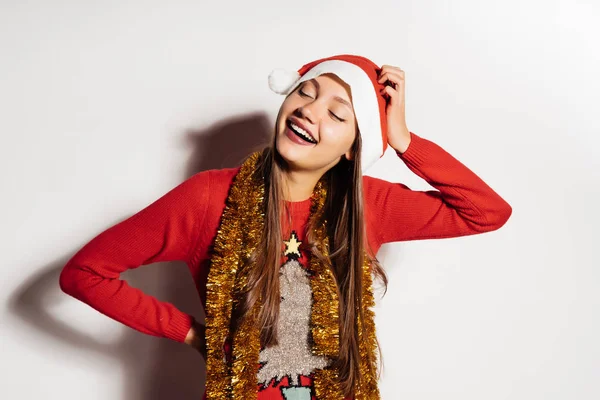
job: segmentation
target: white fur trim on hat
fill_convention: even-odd
[[[301,77],[297,71],[289,71],[281,68],[277,68],[272,71],[269,76],[269,85],[270,89],[276,93],[281,94],[287,95],[291,90],[290,90],[298,80]]]

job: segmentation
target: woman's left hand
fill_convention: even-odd
[[[387,94],[387,106],[386,110],[387,120],[387,132],[388,142],[390,146],[400,153],[404,152],[408,149],[411,139],[410,133],[407,127],[405,115],[405,76],[404,71],[397,67],[389,65],[383,65],[379,74],[378,82],[387,85],[381,90],[381,94]]]

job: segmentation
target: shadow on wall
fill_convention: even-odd
[[[51,306],[67,299],[58,286],[58,278],[63,267],[72,255],[66,255],[54,262],[39,267],[39,272],[24,282],[12,296],[9,310],[34,329],[61,344],[66,344],[95,357],[111,357],[120,362],[124,375],[125,386],[122,399],[140,400],[200,399],[204,391],[205,371],[201,356],[189,347],[167,339],[161,339],[146,335],[128,328],[123,336],[116,343],[107,343],[100,338],[88,335],[79,330],[76,321],[69,325],[51,314]],[[193,154],[187,165],[185,179],[202,170],[232,167],[239,165],[245,156],[269,142],[273,127],[265,114],[255,114],[239,118],[223,121],[205,130],[186,132],[185,139],[193,148]],[[201,302],[186,265],[180,262],[154,263],[135,270],[128,271],[122,276],[132,285],[162,300],[171,302],[183,311],[193,315],[200,321],[204,321]]]

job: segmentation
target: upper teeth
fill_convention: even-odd
[[[290,125],[294,131],[295,131],[305,138],[308,141],[312,143],[316,143],[315,139],[303,129],[293,123],[290,122]]]

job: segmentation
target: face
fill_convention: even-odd
[[[326,171],[340,161],[342,157],[352,158],[351,149],[357,133],[354,111],[351,100],[350,89],[343,81],[333,74],[323,74],[312,80],[302,82],[284,101],[281,107],[276,125],[276,149],[290,167],[296,170]]]

